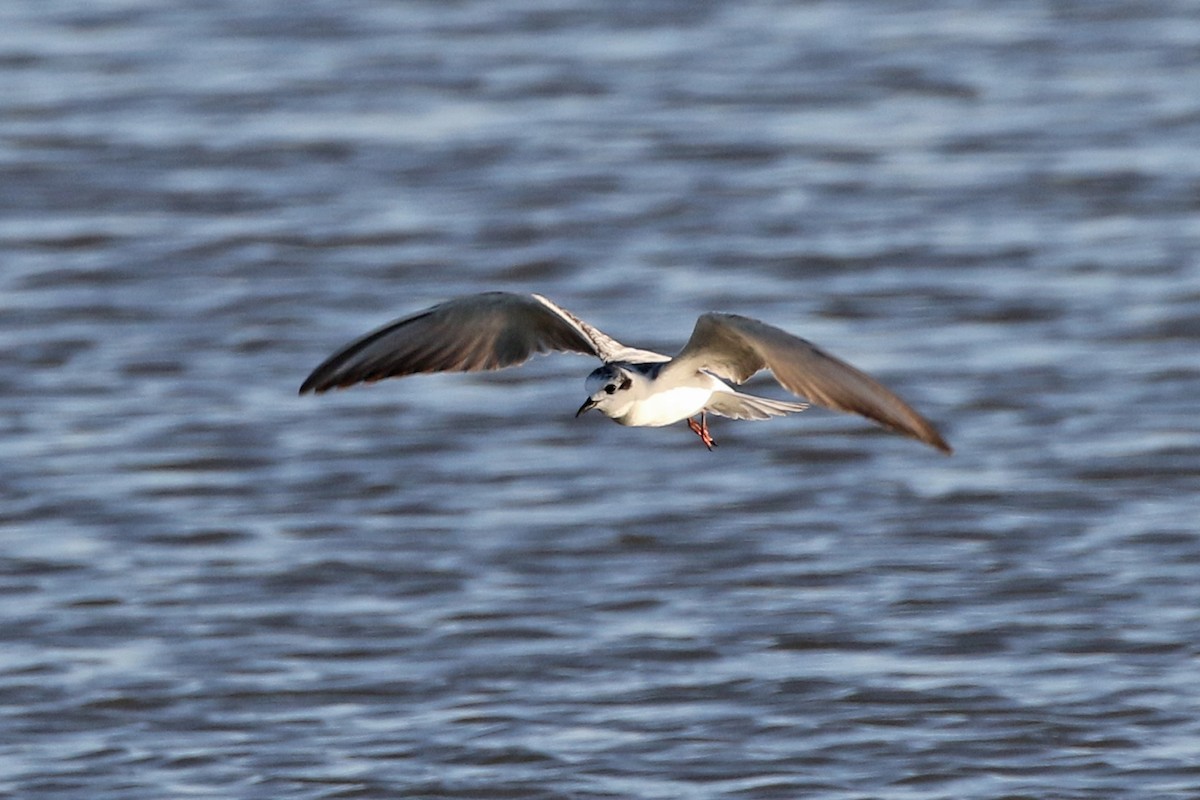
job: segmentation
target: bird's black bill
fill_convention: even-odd
[[[580,407],[577,411],[575,415],[576,418],[597,405],[596,401],[589,397]]]

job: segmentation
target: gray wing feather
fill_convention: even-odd
[[[413,315],[392,322],[346,345],[318,366],[303,383],[299,393],[316,392],[416,373],[493,370],[525,363],[533,354],[555,351],[577,352],[609,360],[612,354],[630,350],[542,297],[492,292],[453,299]]]
[[[670,356],[651,351],[628,347],[613,339],[541,295],[533,294],[532,296],[576,329],[591,342],[595,353],[606,363],[620,362],[641,363],[666,362],[671,360]]]
[[[946,453],[952,450],[934,426],[895,394],[864,372],[827,353],[808,341],[754,319],[731,314],[707,313],[699,318],[689,341],[667,369],[692,372],[702,370],[739,384],[762,369],[769,369],[782,387],[816,404],[840,411],[859,414],[888,428],[922,441]]]

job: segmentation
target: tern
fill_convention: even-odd
[[[574,416],[595,409],[624,426],[657,427],[684,421],[710,451],[715,444],[707,425],[707,414],[734,419],[761,420],[805,410],[809,403],[863,416],[886,428],[918,440],[948,455],[953,451],[934,426],[876,379],[801,338],[763,322],[735,314],[711,312],[700,315],[689,340],[676,356],[627,347],[541,295],[491,292],[456,298],[394,321],[347,344],[312,371],[299,390],[303,394],[421,373],[485,371],[520,365],[535,354],[560,350],[594,356],[604,363],[585,378],[588,396]],[[782,387],[809,402],[790,402],[749,395],[732,388],[767,368]]]

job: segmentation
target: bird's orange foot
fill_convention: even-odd
[[[700,423],[691,418],[687,418],[687,423],[691,431],[699,436],[706,448],[710,451],[716,446],[716,442],[711,436],[707,426],[706,415],[702,413]]]

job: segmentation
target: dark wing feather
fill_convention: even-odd
[[[689,342],[667,368],[671,370],[706,371],[736,383],[741,383],[762,369],[769,369],[782,387],[816,404],[840,411],[859,414],[886,427],[924,442],[947,454],[953,451],[933,425],[887,388],[864,372],[827,353],[808,341],[754,319],[731,314],[709,313],[699,317]]]
[[[493,292],[454,299],[391,323],[348,344],[317,367],[302,384],[300,393],[325,391],[354,384],[419,373],[493,370],[521,364],[537,353],[566,350],[600,357],[596,344],[573,318],[565,318],[556,307],[532,296]]]

